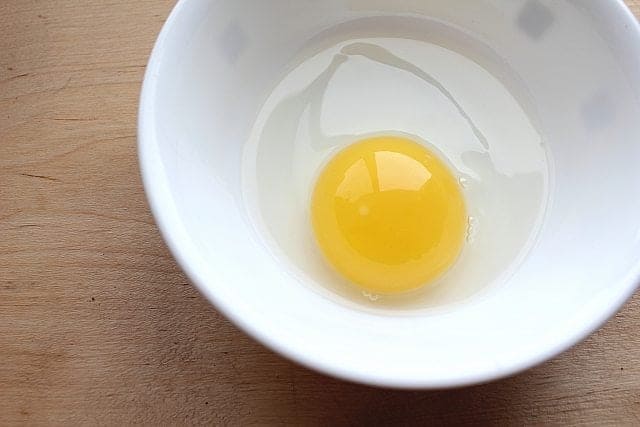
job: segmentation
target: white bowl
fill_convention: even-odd
[[[482,382],[516,373],[555,356],[587,336],[614,314],[636,289],[640,275],[640,28],[622,1],[481,0],[470,2],[443,0],[219,0],[183,0],[178,2],[158,39],[146,73],[140,106],[139,153],[144,184],[155,219],[172,253],[193,282],[220,311],[257,340],[293,360],[330,375],[368,384],[409,388],[450,387]],[[495,76],[506,70],[517,77],[550,153],[551,180],[550,199],[538,241],[507,284],[447,310],[398,315],[355,309],[311,290],[277,262],[256,234],[242,198],[241,171],[242,150],[260,107],[296,55],[315,36],[339,24],[363,18],[406,16],[468,35],[496,59]],[[446,32],[431,34],[435,43],[446,43]]]

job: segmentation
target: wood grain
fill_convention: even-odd
[[[583,424],[640,425],[640,297],[636,297],[600,331],[561,357],[511,379],[465,389],[433,392],[389,391],[346,383],[308,371],[268,351],[234,328],[190,286],[168,253],[148,212],[138,173],[136,153],[136,111],[141,79],[151,46],[174,1],[168,0],[1,0],[0,5],[0,303],[0,425],[65,424],[177,424],[260,425],[473,424]],[[640,0],[629,0],[634,13],[640,14]]]

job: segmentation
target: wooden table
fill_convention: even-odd
[[[166,249],[151,218],[140,183],[136,153],[136,111],[141,80],[151,46],[174,2],[170,0],[0,0],[0,424],[234,424],[357,425],[361,424],[460,423],[535,424],[557,423],[640,424],[640,296],[635,298],[599,332],[561,357],[513,378],[460,390],[425,392],[389,391],[346,383],[306,370],[270,352],[233,327],[190,286]],[[640,0],[627,1],[636,14],[640,14]]]

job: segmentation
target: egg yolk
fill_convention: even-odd
[[[443,161],[425,147],[406,138],[387,136],[366,139],[349,146],[335,155],[321,172],[312,195],[311,208],[312,223],[318,245],[329,263],[341,274],[366,291],[379,294],[392,294],[412,290],[434,281],[451,267],[461,251],[466,231],[467,219],[464,200],[458,182]]]

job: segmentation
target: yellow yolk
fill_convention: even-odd
[[[311,216],[317,242],[327,260],[337,271],[366,291],[383,294],[399,293],[415,289],[435,280],[450,268],[456,260],[462,248],[467,224],[467,217],[463,197],[457,180],[441,160],[426,148],[406,138],[388,136],[366,139],[352,145],[335,155],[320,174],[312,196]]]

